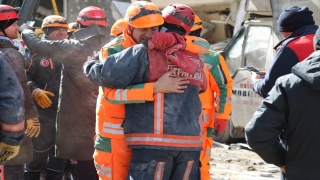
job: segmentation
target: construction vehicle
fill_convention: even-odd
[[[282,39],[281,35],[276,29],[277,20],[284,8],[295,5],[302,6],[308,6],[313,13],[314,20],[318,26],[320,23],[320,0],[204,0],[190,1],[176,0],[175,3],[185,4],[193,8],[196,14],[201,18],[204,23],[205,30],[201,37],[206,39],[211,43],[222,41],[228,39],[230,35],[230,30],[234,30],[235,34],[223,50],[222,54],[227,62],[230,74],[233,80],[232,102],[233,106],[231,118],[227,125],[226,130],[218,136],[213,136],[214,140],[221,142],[231,142],[236,139],[245,137],[244,130],[246,125],[252,117],[254,113],[261,104],[263,98],[256,94],[252,89],[251,73],[245,69],[245,66],[252,66],[261,71],[267,71],[275,54],[274,46]],[[151,0],[151,2],[162,8],[170,4],[169,0]]]

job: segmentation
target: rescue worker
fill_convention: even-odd
[[[84,66],[84,70],[89,78],[100,85],[112,88],[123,88],[131,84],[154,82],[163,74],[169,70],[174,69],[173,76],[181,76],[190,74],[188,87],[184,91],[184,93],[156,93],[154,96],[154,102],[148,102],[137,104],[127,104],[125,112],[124,131],[128,147],[132,148],[132,157],[129,168],[129,175],[128,179],[189,179],[198,179],[199,157],[202,146],[202,135],[200,135],[200,127],[202,124],[199,120],[199,116],[201,112],[201,103],[198,94],[200,90],[206,89],[206,82],[201,59],[195,54],[184,50],[186,45],[185,41],[181,36],[176,33],[157,33],[152,35],[147,45],[145,43],[128,48],[116,54],[109,56],[104,62],[100,63],[94,60],[87,62]],[[185,34],[190,31],[194,20],[194,13],[192,9],[187,6],[179,4],[172,4],[163,10],[168,13],[171,19],[168,23],[173,31]],[[139,15],[133,13],[128,18],[131,24],[137,23]],[[142,7],[141,12],[147,12]],[[145,176],[140,176],[142,172]]]
[[[208,87],[206,91],[200,95],[203,110],[202,113],[204,124],[203,149],[200,154],[201,168],[200,168],[202,180],[210,180],[210,172],[209,174],[210,167],[209,163],[211,155],[211,151],[213,140],[212,141],[213,127],[217,135],[218,135],[225,130],[227,121],[230,119],[230,115],[232,110],[231,100],[232,92],[232,85],[233,81],[229,73],[227,65],[222,55],[209,49],[210,45],[202,47],[203,45],[198,37],[200,37],[201,32],[203,28],[201,20],[196,14],[195,17],[195,21],[190,33],[188,34],[195,38],[186,42],[192,43],[194,46],[190,46],[190,51],[198,49],[194,47],[195,46],[201,46],[200,50],[206,49],[207,50],[201,57],[204,61],[204,69],[208,82]],[[191,37],[186,36],[187,39]],[[215,107],[217,103],[217,108]]]
[[[0,161],[6,161],[11,159],[15,157],[18,153],[24,132],[24,95],[23,90],[17,77],[9,61],[4,53],[0,52],[0,122],[1,126],[0,130],[1,134],[0,141]],[[4,179],[3,172],[3,166],[1,166],[1,172],[0,179]]]
[[[181,79],[183,78],[170,79],[168,74],[167,74],[154,83],[141,84],[130,86],[123,90],[121,89],[110,89],[105,87],[101,87],[98,98],[97,107],[97,119],[95,151],[94,155],[95,165],[99,176],[101,180],[126,179],[131,158],[131,149],[127,148],[123,131],[121,125],[125,116],[125,108],[124,103],[143,103],[146,101],[153,101],[153,96],[154,92],[174,92],[178,91],[167,84],[173,85],[179,83],[175,87],[187,83]],[[158,32],[160,27],[163,23],[163,19],[160,11],[157,6],[149,2],[143,1],[139,1],[130,5],[127,11],[126,22],[127,26],[123,29],[124,33],[105,45],[100,52],[100,61],[102,61],[110,55],[114,54],[134,45],[145,42],[151,35]],[[145,10],[149,12],[139,16],[133,24],[129,19],[133,13]],[[114,26],[111,30],[111,35],[122,34],[120,33],[115,33]],[[122,98],[118,98],[118,93],[122,94]],[[108,167],[113,170],[107,171]],[[111,148],[105,148],[110,146],[111,143]]]
[[[54,157],[55,153],[54,152],[56,129],[55,127],[58,103],[61,72],[62,63],[53,59],[44,57],[32,53],[26,57],[26,62],[27,66],[26,71],[30,88],[35,100],[40,117],[41,125],[41,132],[38,138],[33,138],[33,155],[34,157],[32,161],[26,164],[25,169],[25,180],[39,180],[42,168],[46,168],[46,179],[61,179],[63,175],[63,171],[67,161],[64,159]],[[55,15],[50,15],[43,20],[41,28],[44,34],[41,40],[50,40],[50,41],[66,39],[67,35],[68,25],[67,21],[64,17]]]
[[[112,25],[110,35],[114,38],[120,36],[128,25],[128,24],[125,18],[122,18],[118,20]],[[148,24],[147,26],[149,26]]]
[[[90,6],[81,10],[76,20],[79,30],[73,33],[76,40],[42,41],[37,38],[31,30],[24,28],[29,28],[26,24],[23,26],[22,37],[29,49],[35,54],[56,60],[63,63],[62,78],[60,89],[56,129],[57,127],[56,140],[56,158],[71,159],[72,169],[72,175],[75,180],[91,180],[98,179],[93,160],[95,127],[95,110],[98,91],[98,85],[86,78],[82,71],[82,66],[89,56],[93,56],[105,44],[109,41],[109,33],[107,29],[107,21],[106,16],[103,10],[97,7]]]
[[[73,22],[68,24],[68,28],[67,39],[74,39],[73,33],[78,30],[78,26],[76,22]]]
[[[27,77],[25,71],[25,60],[21,53],[19,52],[17,47],[13,45],[12,39],[18,38],[18,34],[19,27],[17,23],[19,16],[17,11],[13,7],[5,5],[0,5],[0,51],[2,51],[9,60],[19,80],[25,96],[24,109],[25,107],[25,115],[26,123],[25,136],[17,138],[17,140],[23,139],[18,155],[14,158],[8,161],[0,163],[1,165],[5,165],[4,168],[5,180],[19,180],[24,179],[24,164],[31,161],[33,158],[32,151],[33,151],[31,139],[30,137],[36,137],[40,134],[40,129],[39,116],[35,105],[27,82]],[[13,147],[12,147],[16,152],[19,150]]]

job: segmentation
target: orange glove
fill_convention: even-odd
[[[37,88],[32,92],[32,95],[35,99],[38,105],[42,108],[47,108],[51,106],[52,102],[49,98],[48,96],[49,96],[53,97],[54,95],[54,94],[48,91],[45,91],[41,89]]]
[[[27,128],[24,133],[28,136],[31,137],[38,137],[40,133],[40,123],[38,118],[31,118],[33,119],[29,119],[25,122],[27,123]]]
[[[214,129],[216,136],[220,135],[222,132],[226,130],[227,120],[221,119],[216,119],[214,123]]]

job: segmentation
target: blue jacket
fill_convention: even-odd
[[[201,104],[198,93],[200,89],[198,85],[193,84],[189,84],[187,89],[184,90],[184,93],[171,93],[167,94],[161,93],[156,93],[154,102],[149,102],[138,104],[127,104],[126,108],[124,126],[124,131],[127,143],[130,148],[138,148],[161,149],[173,150],[194,151],[202,150],[202,137],[201,133],[203,128],[203,122],[199,121],[199,116],[201,112]],[[93,81],[97,82],[99,85],[111,88],[124,88],[129,85],[145,83],[152,81],[155,73],[161,75],[157,69],[165,69],[166,72],[173,65],[169,65],[167,60],[162,56],[157,56],[155,51],[148,50],[144,45],[140,44],[126,49],[116,54],[109,56],[104,62],[100,63],[93,61],[89,61],[84,65],[84,69],[88,77]],[[205,75],[200,73],[203,72],[203,63],[197,55],[195,59],[201,64],[199,70],[197,78],[193,75],[189,78],[191,83],[191,78],[197,79],[199,76],[198,82],[206,83]],[[177,67],[173,67],[177,69],[177,74],[187,74]],[[153,62],[156,62],[157,67],[153,67]]]
[[[314,25],[309,25],[300,28],[295,31],[288,37],[279,43],[275,48],[277,50],[276,54],[264,79],[260,79],[253,82],[253,90],[257,93],[264,98],[266,98],[268,93],[272,88],[278,77],[291,73],[291,68],[297,63],[304,60],[306,58],[314,51],[313,42],[313,38],[318,26]]]
[[[5,55],[0,51],[0,110],[1,138],[0,136],[1,141],[9,145],[14,145],[12,146],[20,145],[22,141],[24,133],[24,95],[23,90],[17,77],[9,61]]]

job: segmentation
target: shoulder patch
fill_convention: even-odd
[[[40,65],[43,67],[47,67],[49,65],[49,61],[45,59],[43,59],[40,61]]]

